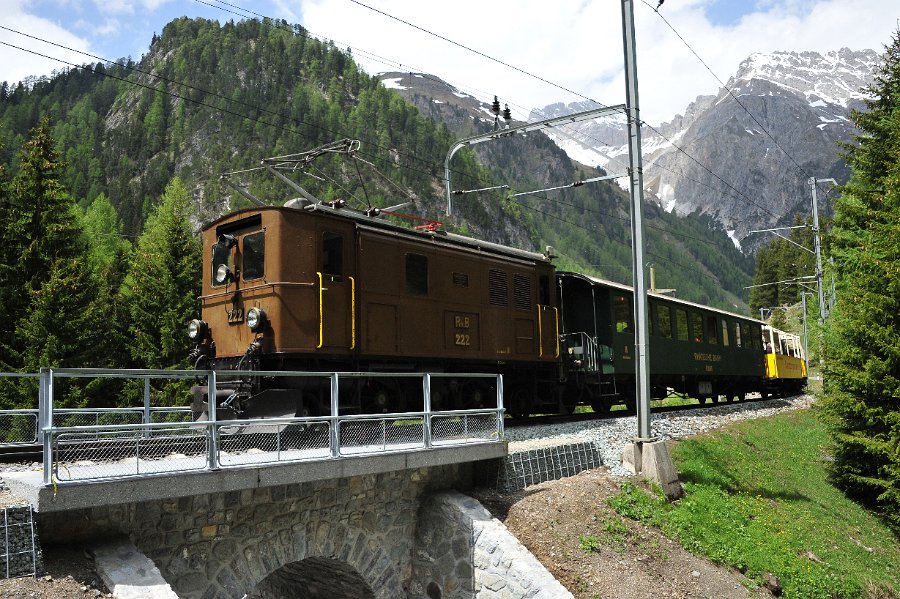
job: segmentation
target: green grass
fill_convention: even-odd
[[[832,598],[845,597],[880,598],[900,597],[900,541],[881,520],[847,498],[829,483],[826,472],[827,432],[811,411],[796,411],[772,418],[743,422],[713,436],[682,441],[676,445],[672,455],[686,488],[685,498],[670,505],[656,493],[648,493],[629,484],[610,503],[622,515],[659,527],[689,550],[738,569],[754,580],[770,572],[779,577],[786,598]]]

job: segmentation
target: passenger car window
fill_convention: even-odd
[[[689,335],[687,315],[686,311],[681,309],[676,309],[676,314],[677,336],[678,340],[686,341],[689,340]]]
[[[711,315],[707,315],[706,320],[707,329],[706,332],[706,339],[708,343],[713,344],[718,344],[717,318]]]
[[[734,325],[735,345],[738,347],[742,347],[741,327],[741,323],[735,321]]]
[[[671,310],[670,306],[659,305],[661,306],[657,306],[657,318],[659,335],[664,338],[672,338],[671,314]]]
[[[266,274],[264,270],[265,256],[265,242],[264,231],[260,231],[243,237],[242,265],[243,269],[242,276],[244,280],[251,280],[261,278]]]
[[[729,324],[726,320],[722,320],[722,334],[723,346],[729,346]]]
[[[703,341],[703,320],[701,315],[692,311],[691,316],[691,326],[694,343],[695,342],[699,343]]]

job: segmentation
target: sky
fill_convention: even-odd
[[[223,22],[249,16],[247,11],[300,24],[314,35],[351,50],[366,72],[425,72],[439,76],[462,91],[488,101],[496,94],[522,120],[533,107],[591,99],[609,105],[625,103],[621,2],[614,0],[516,0],[432,2],[413,0],[0,0],[1,16],[0,28],[0,81],[16,82],[28,76],[48,75],[67,66],[63,61],[80,65],[100,59],[139,58],[147,51],[153,34],[160,33],[167,22],[179,16],[203,17]],[[667,0],[655,11],[658,0],[634,0],[641,118],[658,124],[681,112],[697,95],[716,93],[721,86],[716,77],[725,82],[751,53],[783,50],[826,52],[843,48],[883,50],[898,27],[900,0]],[[71,48],[66,50],[19,34],[30,35]]]

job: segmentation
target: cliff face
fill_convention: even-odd
[[[855,129],[849,119],[850,109],[864,109],[862,89],[870,80],[879,56],[873,50],[855,51],[845,49],[823,55],[812,52],[781,52],[750,55],[726,84],[715,96],[700,96],[670,122],[642,129],[646,189],[666,211],[680,214],[705,213],[721,224],[743,248],[752,250],[761,240],[748,236],[750,230],[792,223],[794,214],[809,215],[810,207],[809,177],[834,179],[845,183],[848,173],[838,142],[851,142]],[[570,138],[557,138],[558,143],[575,159],[613,171],[624,168],[627,157],[624,121],[608,119],[579,125]],[[588,109],[587,102],[568,105],[556,104],[531,114],[534,119]]]

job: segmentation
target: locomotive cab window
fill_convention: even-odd
[[[409,253],[406,256],[406,292],[412,295],[428,295],[428,261],[426,256]]]
[[[616,325],[616,331],[622,333],[631,333],[633,330],[633,318],[632,307],[630,303],[624,295],[614,295],[614,313]]]
[[[343,276],[343,236],[325,231],[322,238],[322,269],[323,273],[332,275]]]
[[[228,268],[228,272],[232,272],[232,250],[233,244],[229,241],[234,239],[229,236],[220,236],[220,239],[211,247],[211,276],[212,286],[220,286],[226,284],[227,280],[220,282],[217,277],[217,273],[223,265]]]
[[[258,232],[244,236],[242,244],[243,248],[242,257],[242,278],[245,280],[250,280],[262,278],[265,273],[264,267],[265,259],[265,240],[264,231]]]

